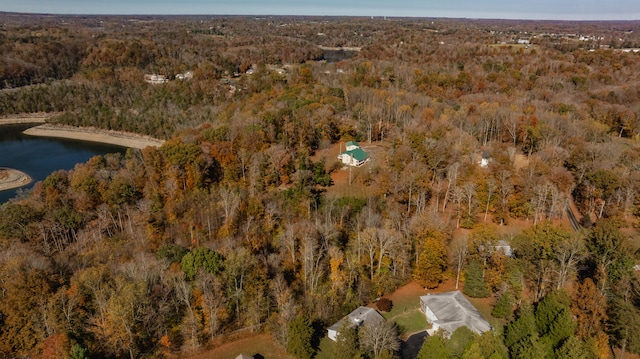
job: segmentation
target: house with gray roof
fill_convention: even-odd
[[[328,328],[328,337],[334,341],[337,341],[337,337],[340,329],[346,320],[352,326],[357,326],[377,324],[381,323],[384,319],[375,309],[363,306],[361,306],[356,309],[350,313]]]
[[[491,325],[465,297],[459,290],[450,292],[429,294],[420,297],[421,307],[426,316],[428,322],[432,324],[432,328],[427,331],[431,336],[440,329],[444,330],[447,336],[452,334],[455,330],[462,326],[466,326],[472,331],[478,334],[481,334],[492,329]]]
[[[370,158],[366,152],[360,148],[359,144],[355,141],[348,141],[346,144],[346,150],[338,155],[338,159],[342,161],[342,163],[350,166],[354,166],[358,167],[366,163]]]

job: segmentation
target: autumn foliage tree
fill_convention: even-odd
[[[637,147],[640,62],[635,54],[617,50],[640,44],[633,24],[546,22],[543,37],[538,23],[521,22],[504,24],[497,20],[434,21],[346,18],[309,21],[295,17],[179,17],[55,16],[0,14],[3,26],[0,41],[0,116],[48,113],[50,123],[131,132],[167,140],[162,146],[127,150],[125,154],[97,156],[71,170],[55,172],[0,207],[0,357],[64,356],[109,358],[180,355],[218,343],[221,334],[260,328],[301,357],[311,357],[317,343],[307,340],[310,323],[331,322],[349,309],[388,294],[411,278],[430,289],[467,271],[467,289],[482,281],[500,297],[493,315],[509,317],[511,308],[519,308],[502,336],[457,334],[453,344],[443,337],[430,337],[421,356],[508,357],[609,357],[611,344],[627,351],[638,351],[633,337],[639,300],[631,237],[637,237],[640,155]],[[351,169],[349,182],[335,157],[341,142],[359,140],[372,159],[366,166]],[[352,350],[338,354],[383,357],[397,355],[392,345],[382,349],[375,334],[363,348],[361,338],[349,337]],[[575,232],[564,226],[567,205],[579,211],[586,228]],[[495,250],[498,240],[511,242],[514,258]],[[148,74],[166,75],[168,81],[154,85],[144,81]],[[594,40],[572,41],[574,33],[592,33]],[[532,39],[529,45],[511,43],[517,36]],[[491,155],[485,168],[478,163],[485,150]],[[338,52],[317,46],[343,46]],[[572,293],[570,303],[558,290]]]
[[[413,275],[416,280],[424,286],[428,288],[435,288],[444,278],[444,273],[447,267],[446,254],[446,248],[444,242],[444,234],[436,231],[426,231],[418,236],[418,240],[421,245],[421,250],[418,255],[416,264]]]

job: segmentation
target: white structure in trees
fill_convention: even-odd
[[[340,159],[343,164],[357,167],[361,166],[370,160],[369,155],[365,151],[360,148],[359,144],[355,141],[350,141],[346,143],[346,150],[338,155],[338,159]]]
[[[427,331],[431,336],[440,329],[444,330],[447,336],[451,335],[455,330],[462,326],[466,326],[472,331],[478,334],[491,330],[492,328],[490,324],[464,296],[460,291],[449,292],[425,295],[420,297],[422,311],[425,313],[428,322],[432,324],[432,328]]]
[[[384,319],[375,309],[367,307],[361,306],[356,309],[350,313],[328,328],[328,337],[334,341],[337,341],[337,337],[340,329],[345,321],[349,322],[351,326],[371,325],[381,323]]]

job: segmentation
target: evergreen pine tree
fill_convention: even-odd
[[[547,356],[548,352],[544,344],[540,342],[537,336],[527,336],[509,348],[511,358],[520,358],[524,359],[537,358],[544,358]]]
[[[570,300],[566,292],[562,291],[554,291],[545,296],[541,301],[537,303],[535,311],[535,319],[538,332],[542,335],[548,334],[552,324],[563,309],[569,309]]]
[[[490,292],[488,287],[483,277],[482,272],[482,268],[480,264],[476,261],[472,261],[467,268],[465,274],[465,278],[464,293],[471,297],[476,298],[485,298],[489,296]]]
[[[463,354],[461,358],[464,359],[484,359],[485,357],[482,353],[480,346],[477,342],[472,342],[469,347]]]
[[[555,291],[549,294],[538,303],[535,313],[536,323],[539,332],[547,343],[553,348],[557,348],[568,338],[574,334],[576,325],[569,308],[570,300],[568,294],[561,290]]]
[[[591,358],[595,359],[596,357],[586,349],[585,344],[581,342],[576,336],[571,336],[556,350],[555,354],[556,358],[561,359],[569,359],[578,358],[591,359]]]
[[[496,335],[495,331],[488,331],[481,334],[476,340],[480,348],[482,356],[486,358],[499,359],[508,359],[508,354],[505,349],[500,336]]]
[[[508,319],[512,316],[513,312],[512,305],[513,307],[513,298],[508,291],[503,293],[497,303],[492,312],[492,316],[496,318],[504,318]]]
[[[313,328],[309,319],[303,316],[298,316],[288,324],[288,335],[287,352],[301,359],[311,359],[315,353],[315,351],[311,344],[313,336]]]
[[[516,319],[508,324],[505,329],[505,344],[510,351],[518,343],[525,340],[528,337],[534,337],[537,341],[538,334],[536,326],[535,319],[532,306],[526,303],[519,308]]]
[[[335,348],[335,359],[352,359],[357,356],[360,352],[359,347],[359,339],[357,329],[357,327],[350,325],[350,322],[345,320],[340,327],[338,333]]]
[[[624,351],[628,351],[633,353],[640,354],[640,330],[640,311],[631,303],[618,298],[615,298],[610,307],[610,313],[611,333],[613,336],[614,343]]]
[[[418,354],[417,359],[447,359],[451,357],[451,355],[446,345],[447,340],[437,333],[436,335],[428,336],[421,348]]]
[[[68,356],[69,359],[88,359],[87,351],[84,347],[77,343],[71,347]]]
[[[449,339],[446,344],[446,346],[453,357],[460,358],[463,354],[470,346],[473,342],[475,338],[474,334],[469,328],[465,326],[461,326],[452,333]]]

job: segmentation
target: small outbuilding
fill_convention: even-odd
[[[451,335],[455,330],[462,326],[466,326],[472,331],[478,334],[491,330],[492,326],[464,296],[460,291],[454,291],[442,293],[424,295],[420,297],[422,311],[425,313],[428,322],[432,324],[432,328],[427,331],[431,336],[440,329],[444,330],[447,336]]]
[[[489,163],[489,159],[490,155],[488,151],[486,151],[486,150],[482,152],[482,156],[480,162],[480,166],[484,168],[486,168],[487,167]]]
[[[499,240],[497,244],[494,246],[494,250],[503,252],[505,256],[509,257],[513,257],[513,251],[510,245],[504,240]]]
[[[351,326],[357,326],[377,324],[381,323],[384,319],[375,309],[363,306],[361,306],[356,309],[350,313],[328,328],[328,337],[334,341],[337,341],[337,337],[340,329],[345,321],[349,322]]]

